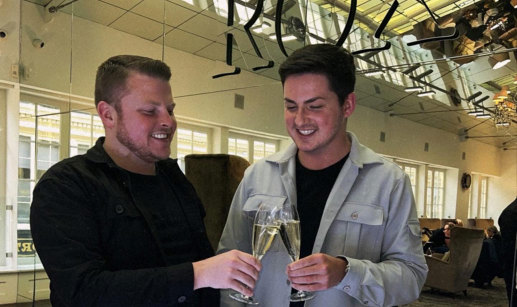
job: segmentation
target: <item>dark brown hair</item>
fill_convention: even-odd
[[[355,83],[355,66],[353,56],[344,48],[329,44],[316,44],[303,47],[293,52],[279,68],[279,74],[283,85],[288,76],[299,74],[308,73],[316,73],[325,75],[328,79],[331,90],[338,96],[340,104],[343,105],[348,95],[354,91]]]
[[[123,93],[127,90],[126,85],[127,79],[132,72],[136,72],[167,81],[169,81],[171,76],[170,68],[164,62],[146,57],[131,55],[119,55],[110,58],[100,65],[97,71],[95,86],[95,105],[97,106],[100,101],[105,101],[109,104],[114,106],[118,112],[119,108],[118,103]]]

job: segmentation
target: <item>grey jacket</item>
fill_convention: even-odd
[[[347,160],[338,176],[327,200],[313,249],[313,253],[323,253],[334,256],[344,256],[349,261],[350,269],[341,282],[333,288],[316,292],[316,297],[305,303],[306,307],[361,306],[388,306],[406,304],[417,299],[427,275],[427,268],[421,245],[419,224],[409,178],[397,165],[384,159],[365,146],[361,145],[352,133],[347,133],[352,142],[351,151]],[[242,181],[235,194],[224,231],[218,249],[219,253],[233,249],[251,253],[252,228],[254,213],[262,201],[271,203],[296,202],[295,165],[296,146],[293,144],[286,150],[254,164],[248,168]],[[271,307],[289,307],[290,288],[286,274],[286,266],[290,261],[286,251],[280,240],[276,239],[271,248],[262,260],[262,269],[255,291],[255,297],[260,301],[260,306]],[[221,306],[237,306],[241,304],[229,298],[226,290],[221,293]]]

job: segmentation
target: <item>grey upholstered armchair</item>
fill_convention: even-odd
[[[450,253],[447,262],[437,257],[426,256],[426,260],[429,270],[425,285],[435,289],[438,289],[454,293],[461,291],[466,295],[469,280],[475,268],[481,251],[484,235],[483,229],[473,229],[461,227],[455,227],[451,230],[449,247]]]

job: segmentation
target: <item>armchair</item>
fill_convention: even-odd
[[[475,268],[481,251],[484,235],[483,229],[473,229],[461,227],[455,227],[451,230],[449,247],[450,253],[447,261],[426,255],[426,260],[429,270],[425,285],[429,287],[454,293],[461,291],[467,296],[467,288],[469,280]]]
[[[216,250],[225,224],[230,206],[235,192],[244,174],[245,169],[250,165],[248,161],[241,157],[233,155],[223,154],[190,154],[185,157],[185,173],[187,178],[193,185],[205,208],[206,215],[204,220],[208,238],[214,250]]]

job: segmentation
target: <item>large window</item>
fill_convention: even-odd
[[[277,150],[277,142],[273,140],[269,140],[256,136],[248,135],[232,134],[228,139],[228,153],[231,154],[240,156],[252,163],[264,158],[276,152]]]
[[[444,203],[445,177],[445,172],[441,170],[429,168],[427,172],[426,196],[425,207],[425,212],[427,217],[438,218],[442,218],[443,216]]]
[[[93,146],[97,138],[104,135],[104,130],[102,122],[98,116],[82,112],[71,112],[70,143],[70,156],[87,153],[86,152],[89,148]]]
[[[17,223],[18,257],[18,265],[24,265],[33,264],[34,260],[34,250],[30,234],[29,220],[31,199],[32,191],[37,181],[49,167],[59,161],[60,139],[60,127],[61,121],[58,108],[51,106],[31,103],[29,102],[21,102],[19,114],[19,141],[18,164]]]
[[[487,218],[488,196],[489,178],[485,176],[477,175],[473,175],[473,183],[471,187],[470,199],[469,204],[469,218]]]
[[[410,180],[411,186],[415,199],[416,199],[417,191],[417,185],[418,167],[417,166],[399,162],[397,162],[408,176]]]
[[[196,128],[192,129],[184,128],[179,128],[176,130],[177,140],[177,155],[178,161],[180,168],[184,171],[185,166],[184,157],[189,154],[200,154],[209,152],[209,134],[208,130],[202,130],[202,128]]]
[[[268,156],[276,152],[276,146],[274,143],[270,143],[261,141],[254,141],[253,144],[253,149],[254,147],[253,154],[253,161],[255,162]]]
[[[238,138],[234,138],[230,137],[229,139],[228,137],[228,154],[231,154],[239,156],[249,161],[250,160],[249,155],[250,150],[249,149],[249,143],[247,139]]]
[[[486,218],[487,208],[487,201],[488,179],[487,177],[483,177],[480,181],[480,188],[479,209],[479,217],[482,218]]]

